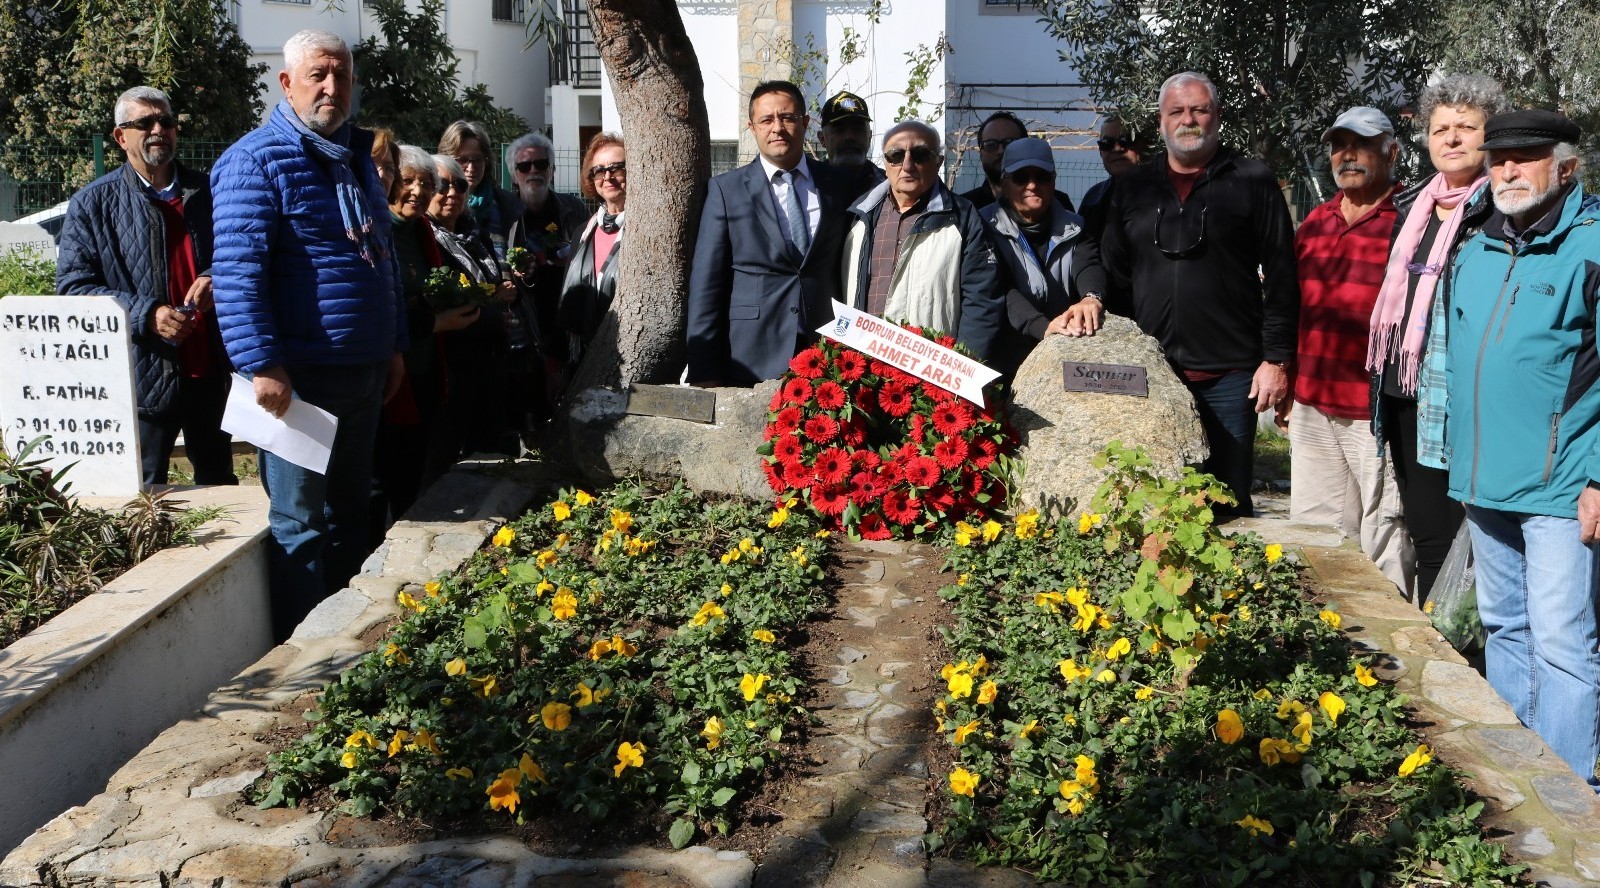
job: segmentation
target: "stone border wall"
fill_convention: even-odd
[[[1535,733],[1521,726],[1513,713],[1479,673],[1431,626],[1428,616],[1406,601],[1353,542],[1344,545],[1337,530],[1274,520],[1253,519],[1233,522],[1228,529],[1257,531],[1266,540],[1294,548],[1342,617],[1342,628],[1356,645],[1377,655],[1375,672],[1409,697],[1409,707],[1440,759],[1469,775],[1468,786],[1486,800],[1486,822],[1519,861],[1531,865],[1530,878],[1555,888],[1600,885],[1600,799]]]
[[[174,489],[170,498],[193,507],[222,506],[228,514],[198,530],[198,544],[159,551],[0,652],[0,848],[11,848],[44,823],[53,813],[94,796],[115,770],[170,725],[195,710],[217,686],[272,646],[266,595],[267,502],[259,486]],[[93,500],[95,507],[120,508],[127,498]]]

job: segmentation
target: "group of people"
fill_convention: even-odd
[[[1296,227],[1270,168],[1220,143],[1222,108],[1213,82],[1190,71],[1167,79],[1157,96],[1162,154],[1126,120],[1106,120],[1097,145],[1110,178],[1085,195],[1081,214],[1057,188],[1052,148],[1007,111],[990,115],[977,132],[985,182],[959,196],[941,181],[941,133],[921,120],[896,121],[878,137],[883,166],[871,164],[872,120],[861,98],[842,92],[824,102],[819,141],[829,160],[807,156],[807,100],[793,82],[764,81],[748,97],[756,159],[711,180],[699,224],[687,296],[687,382],[703,386],[748,385],[780,376],[840,302],[896,321],[944,330],[1007,376],[1046,335],[1094,336],[1108,310],[1128,316],[1157,341],[1193,396],[1211,448],[1205,467],[1227,484],[1248,516],[1257,418],[1270,410],[1291,435],[1293,515],[1342,527],[1409,599],[1424,602],[1464,518],[1471,530],[1490,682],[1578,773],[1600,786],[1600,669],[1594,542],[1600,535],[1600,360],[1594,333],[1600,278],[1600,207],[1576,181],[1578,127],[1554,111],[1511,111],[1499,87],[1481,75],[1445,77],[1419,103],[1434,175],[1417,183],[1397,183],[1395,126],[1378,109],[1353,107],[1323,133],[1339,192]],[[403,512],[423,484],[465,451],[505,449],[551,399],[608,313],[626,209],[626,145],[602,133],[584,151],[583,200],[551,190],[551,142],[529,133],[507,149],[515,193],[495,186],[490,137],[477,123],[452,123],[432,153],[349,124],[354,75],[349,46],[328,32],[300,31],[285,44],[282,99],[265,124],[228,148],[207,179],[175,163],[177,123],[166,95],[137,87],[117,100],[115,136],[129,163],[74,196],[60,244],[60,293],[111,293],[130,310],[146,481],[162,483],[174,437],[182,430],[198,483],[233,483],[228,439],[217,428],[230,369],[250,378],[258,405],[278,416],[298,397],[339,418],[330,466],[321,474],[263,452],[260,471],[271,501],[273,625],[279,639],[354,573],[371,544],[370,529]],[[478,296],[438,300],[439,268]]]

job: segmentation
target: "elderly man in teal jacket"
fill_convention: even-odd
[[[1465,503],[1475,558],[1479,608],[1487,634],[1486,663],[1488,681],[1527,725],[1593,787],[1600,750],[1600,641],[1596,619],[1596,541],[1600,534],[1600,361],[1596,348],[1596,304],[1600,289],[1600,214],[1588,201],[1577,179],[1579,128],[1560,114],[1538,110],[1502,113],[1487,121],[1485,143],[1496,212],[1459,254],[1447,293],[1435,305],[1448,324],[1445,375],[1448,405],[1445,433],[1451,496]]]

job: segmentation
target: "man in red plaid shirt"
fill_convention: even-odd
[[[1359,540],[1362,549],[1409,599],[1413,560],[1392,470],[1378,448],[1370,428],[1370,376],[1364,368],[1371,311],[1384,277],[1396,219],[1392,173],[1398,149],[1391,121],[1374,107],[1354,107],[1343,113],[1323,135],[1339,194],[1310,212],[1296,233],[1295,248],[1301,301],[1297,356],[1287,419],[1291,446],[1291,519],[1330,525]]]

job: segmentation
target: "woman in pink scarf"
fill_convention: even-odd
[[[1482,145],[1487,118],[1510,108],[1500,85],[1484,75],[1452,75],[1429,87],[1420,98],[1420,109],[1435,175],[1394,197],[1399,213],[1387,272],[1372,313],[1367,365],[1374,378],[1374,434],[1389,450],[1408,527],[1415,549],[1416,603],[1424,604],[1464,516],[1462,506],[1447,496],[1447,471],[1429,465],[1434,458],[1419,459],[1418,432],[1419,422],[1418,379],[1429,331],[1430,308],[1458,250],[1488,216],[1490,208]],[[1443,420],[1423,404],[1420,420],[1424,427]]]

